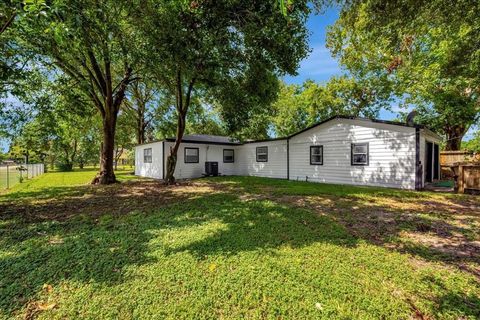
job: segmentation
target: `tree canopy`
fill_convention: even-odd
[[[308,52],[307,38],[308,34],[305,24],[309,11],[307,1],[297,1],[289,13],[288,19],[283,15],[276,2],[254,1],[199,1],[185,2],[157,1],[142,1],[137,14],[132,17],[134,24],[139,28],[142,38],[146,40],[142,49],[147,70],[174,96],[177,120],[176,141],[167,160],[167,182],[173,182],[177,151],[186,128],[186,122],[193,95],[206,96],[221,105],[220,113],[228,131],[232,132],[243,127],[257,110],[266,107],[274,101],[278,87],[278,76],[288,73],[295,73],[299,62]]]
[[[472,0],[467,0],[450,2],[441,0],[425,1],[393,0],[379,0],[357,1],[344,1],[339,19],[330,30],[328,36],[328,46],[344,66],[356,77],[382,79],[378,84],[390,87],[397,96],[416,106],[419,115],[417,120],[430,126],[447,136],[446,149],[458,149],[464,135],[472,125],[478,122],[480,111],[480,80],[478,70],[480,63],[480,2]]]
[[[327,119],[336,115],[341,115],[356,116],[370,118],[377,118],[381,109],[389,109],[392,96],[390,92],[382,87],[377,87],[375,81],[359,80],[348,76],[332,77],[328,82],[322,85],[310,80],[308,80],[301,85],[289,85],[281,83],[279,96],[277,100],[273,105],[273,109],[269,117],[272,129],[278,136],[286,136],[299,131],[313,124]]]

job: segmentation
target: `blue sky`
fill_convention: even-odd
[[[327,27],[335,22],[339,16],[339,12],[338,8],[331,8],[321,15],[311,15],[307,23],[307,25],[311,33],[310,38],[310,47],[312,51],[308,57],[302,61],[297,76],[288,76],[284,78],[285,82],[292,84],[300,84],[309,79],[322,83],[327,82],[332,76],[341,75],[343,72],[336,59],[331,56],[330,51],[325,47],[326,39]],[[380,113],[380,118],[386,120],[391,120],[397,117],[395,110],[399,110],[397,106],[393,104],[392,109],[394,112],[383,110]]]

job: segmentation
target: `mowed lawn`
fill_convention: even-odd
[[[0,195],[0,318],[79,319],[164,319],[240,319],[480,319],[480,199],[474,196],[448,195],[375,188],[352,187],[247,177],[226,177],[194,180],[167,187],[155,181],[135,178],[126,172],[119,172],[120,184],[98,187],[87,185],[95,173],[92,169],[67,173],[49,173],[17,186],[8,193]]]

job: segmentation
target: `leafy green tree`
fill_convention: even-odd
[[[121,113],[118,120],[118,130],[116,131],[114,155],[115,155],[115,170],[116,170],[121,156],[133,148],[135,144],[134,141],[135,131],[134,128],[136,127],[131,125],[132,119],[129,114]]]
[[[227,135],[225,124],[218,111],[218,107],[214,103],[195,96],[192,100],[190,107],[186,116],[186,121],[185,134],[198,134],[221,135]],[[175,137],[176,133],[176,127],[177,117],[174,99],[165,96],[157,106],[152,122],[152,127],[155,127],[154,135],[156,139],[161,139]]]
[[[275,134],[280,137],[289,135],[306,127],[311,122],[309,118],[310,116],[308,109],[309,105],[309,102],[305,100],[305,88],[309,86],[316,86],[316,84],[311,81],[307,81],[303,86],[294,84],[289,85],[282,82],[280,85],[280,89],[278,98],[272,106],[272,111],[269,118],[270,122],[272,123]]]
[[[85,165],[95,165],[99,162],[100,154],[100,143],[99,130],[96,128],[92,128],[90,127],[86,134],[82,135],[79,140],[78,145],[77,156],[76,163],[80,169],[83,169]]]
[[[271,119],[273,125],[273,129],[277,136],[286,136],[298,131],[317,122],[325,120],[333,116],[338,115],[356,116],[369,118],[373,118],[377,117],[381,109],[388,109],[392,98],[390,92],[377,87],[375,83],[369,80],[363,80],[345,76],[331,78],[330,81],[323,85],[307,80],[302,86],[281,84],[279,96],[273,106],[274,110]]]
[[[26,0],[22,1],[16,0],[3,0],[0,4],[0,37],[13,25],[16,18],[20,16],[33,13],[36,15],[40,14],[44,14],[47,7],[45,0]]]
[[[25,160],[26,150],[19,145],[12,143],[9,147],[9,149],[7,154],[8,158],[14,160],[18,162],[22,162],[22,164]]]
[[[132,118],[132,123],[135,128],[136,141],[138,145],[145,143],[148,135],[150,135],[153,130],[152,126],[152,122],[154,119],[158,105],[164,97],[163,90],[159,90],[158,86],[151,80],[147,78],[143,78],[143,79],[133,82],[128,91],[128,99],[125,100],[124,105],[124,112]]]
[[[25,91],[29,91],[32,83],[36,82],[38,74],[34,54],[25,50],[19,46],[16,37],[18,29],[18,20],[25,18],[35,18],[39,15],[45,13],[46,6],[44,0],[28,0],[24,1],[14,0],[3,0],[0,4],[0,136],[12,134],[12,130],[5,125],[16,115],[19,116],[18,110],[13,111],[10,103],[5,103],[5,101],[15,100],[15,98],[25,98]]]
[[[70,88],[69,83],[60,78],[56,81],[45,80],[41,92],[31,96],[32,102],[35,106],[34,110],[15,138],[14,143],[22,148],[31,161],[37,162],[46,159],[52,166],[57,165],[64,170],[72,170],[77,163],[79,155],[84,155],[87,150],[93,148],[84,142],[94,136],[98,131],[99,116],[97,116],[94,108],[89,100],[85,100],[81,91]],[[98,148],[98,138],[96,137],[97,143],[92,144]],[[83,151],[84,147],[88,149]],[[96,153],[98,157],[98,149]]]
[[[328,46],[344,66],[356,77],[378,79],[383,79],[377,84],[391,86],[391,91],[408,103],[417,105],[418,119],[446,135],[446,150],[459,150],[462,138],[471,126],[479,121],[480,109],[480,75],[478,71],[480,64],[480,3],[475,0],[453,1],[436,0],[426,1],[394,0],[345,1],[339,18],[328,34]]]
[[[187,116],[194,93],[200,96],[208,96],[219,102],[223,119],[228,122],[226,127],[231,131],[243,127],[253,110],[264,107],[273,101],[276,95],[277,83],[277,75],[295,72],[300,60],[306,56],[308,50],[306,42],[308,33],[305,24],[309,11],[307,1],[296,1],[289,12],[288,19],[279,10],[277,2],[261,1],[166,1],[150,0],[141,2],[137,14],[131,18],[142,30],[142,37],[146,39],[144,50],[148,69],[170,92],[175,98],[175,107],[177,119],[176,134],[176,141],[168,156],[166,178],[168,184],[174,182],[174,173],[179,145],[185,132]]]
[[[467,141],[463,141],[462,144],[462,149],[465,150],[476,153],[480,153],[480,131],[478,130],[477,130],[474,135],[473,138]]]
[[[26,17],[21,20],[17,38],[20,46],[26,51],[33,52],[43,58],[44,64],[52,64],[69,79],[72,86],[79,90],[97,109],[102,121],[102,145],[100,171],[93,182],[101,184],[112,183],[116,181],[113,169],[116,125],[119,111],[124,99],[128,85],[135,79],[134,70],[135,63],[136,35],[128,21],[133,9],[130,1],[109,0],[100,2],[93,0],[51,0],[49,4],[49,10],[37,18]]]

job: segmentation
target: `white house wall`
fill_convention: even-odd
[[[411,189],[415,189],[415,128],[405,127],[372,122],[346,119],[340,120],[336,119],[292,137],[289,142],[290,156],[290,179],[340,184],[368,185]],[[362,143],[369,142],[369,166],[351,166],[351,143]],[[310,165],[310,149],[311,145],[323,145],[323,165]]]
[[[238,168],[237,175],[277,178],[287,178],[287,139],[284,140],[279,140],[263,142],[247,143],[238,147],[238,162],[237,164]],[[256,147],[268,147],[268,162],[256,162]]]
[[[199,178],[205,173],[205,161],[213,161],[218,162],[218,172],[223,175],[234,175],[238,174],[236,165],[238,156],[237,146],[233,145],[199,144],[201,143],[181,143],[177,155],[177,163],[174,175],[177,179]],[[185,163],[184,158],[184,148],[199,148],[199,163]],[[223,149],[234,149],[234,163],[223,163]],[[170,149],[175,144],[172,142],[165,142],[165,149],[164,153],[165,161],[165,167]]]
[[[163,175],[162,160],[162,142],[156,142],[137,146],[135,149],[135,175],[145,177],[149,177],[158,179],[162,179]],[[152,150],[152,163],[144,163],[144,150],[149,148],[153,149]]]
[[[217,161],[220,175],[233,175],[265,177],[286,179],[288,172],[290,180],[294,180],[343,184],[379,186],[409,189],[415,189],[415,175],[416,145],[415,128],[355,119],[334,119],[293,136],[289,140],[285,139],[248,143],[241,145],[226,145],[195,143],[182,143],[179,148],[175,175],[177,179],[200,178],[205,172],[205,161]],[[161,142],[152,143],[136,147],[135,162],[135,175],[163,179],[168,154],[173,142],[163,141],[164,149]],[[351,143],[369,143],[369,164],[365,166],[355,166],[351,164]],[[424,165],[426,140],[439,143],[441,138],[427,130],[420,130],[420,159]],[[310,165],[310,147],[314,145],[323,145],[323,165]],[[184,151],[186,147],[199,148],[199,163],[184,163]],[[268,162],[256,162],[256,147],[268,147]],[[223,149],[234,149],[234,163],[223,163]],[[144,148],[152,148],[152,163],[143,163],[143,152]],[[287,171],[287,150],[289,150],[289,167]]]

